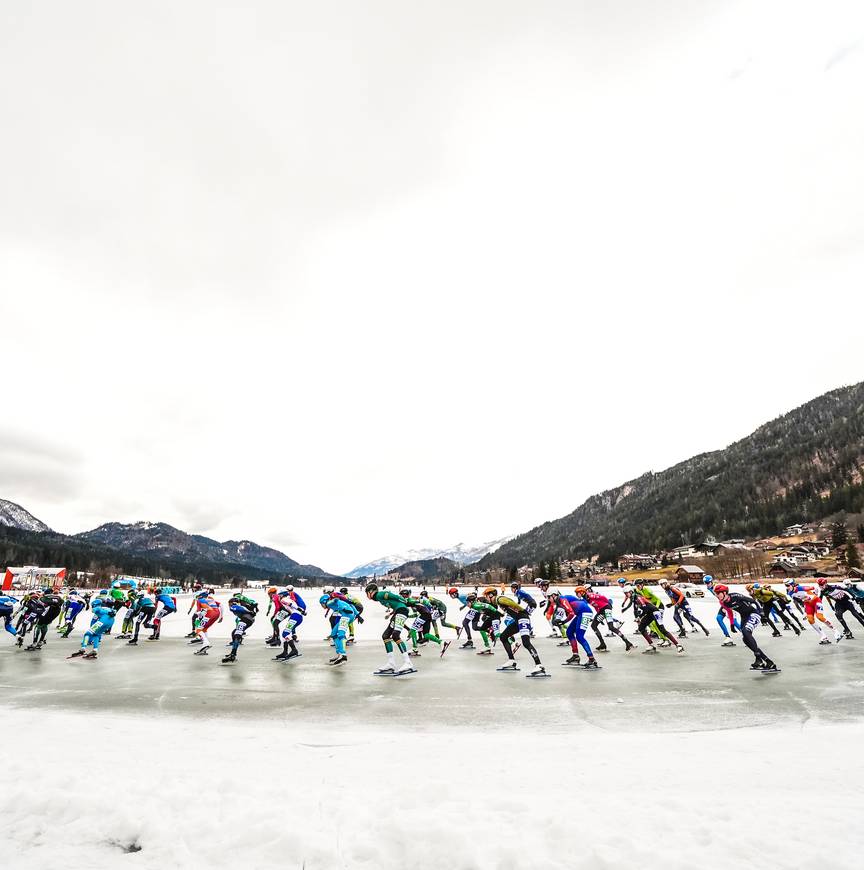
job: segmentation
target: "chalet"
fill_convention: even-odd
[[[693,565],[681,565],[675,573],[676,580],[680,582],[702,582],[706,573],[699,566]]]
[[[734,541],[727,541],[717,544],[713,554],[719,556],[744,552],[749,552],[749,548],[742,542]]]
[[[770,566],[767,572],[768,576],[774,578],[800,578],[815,577],[820,573],[815,567],[807,565],[799,565],[783,561],[777,561]]]
[[[683,559],[697,554],[697,547],[694,545],[687,545],[672,549],[671,554],[673,559]]]
[[[791,548],[784,554],[794,559],[798,563],[812,561],[816,559],[815,552],[808,547],[803,545],[799,545]]]
[[[800,535],[805,532],[805,526],[801,524],[794,524],[784,529],[782,533],[781,532],[781,537],[791,537]]]
[[[658,566],[658,562],[655,556],[647,554],[626,554],[618,559],[618,568],[623,571],[632,570],[642,570]]]

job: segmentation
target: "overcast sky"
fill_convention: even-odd
[[[594,492],[740,438],[763,422],[831,388],[864,379],[864,7],[861,2],[722,2],[715,0],[372,2],[5,2],[0,7],[0,317],[4,371],[0,420],[0,496],[17,501],[57,530],[74,533],[108,521],[159,520],[219,538],[250,538],[336,572],[398,549],[497,539],[566,513]]]

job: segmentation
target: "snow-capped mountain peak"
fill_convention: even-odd
[[[4,499],[0,499],[0,524],[25,531],[38,532],[47,532],[52,530],[47,525],[35,517],[18,504]]]
[[[509,536],[504,538],[478,545],[469,545],[462,542],[446,548],[430,548],[414,549],[384,556],[356,567],[343,576],[351,578],[366,576],[381,575],[408,562],[439,558],[446,558],[461,565],[467,565],[477,561],[485,555],[495,551],[513,537]]]

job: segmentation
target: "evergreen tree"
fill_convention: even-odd
[[[859,524],[857,529],[858,539],[859,543],[864,543],[864,524]]]
[[[832,524],[832,539],[834,548],[845,546],[849,542],[848,530],[844,521],[840,520]]]
[[[862,569],[862,564],[861,559],[856,546],[852,541],[849,541],[847,545],[846,554],[846,563],[848,568],[853,568]]]

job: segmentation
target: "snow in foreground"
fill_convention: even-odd
[[[650,864],[666,868],[860,868],[862,860],[860,809],[864,802],[859,725],[813,725],[670,734],[616,734],[593,728],[544,735],[542,719],[527,710],[507,710],[512,727],[492,733],[453,729],[415,735],[403,729],[300,730],[270,721],[199,721],[186,717],[130,717],[1,708],[3,773],[0,818],[4,866],[38,868],[266,868],[494,868],[618,868]]]

